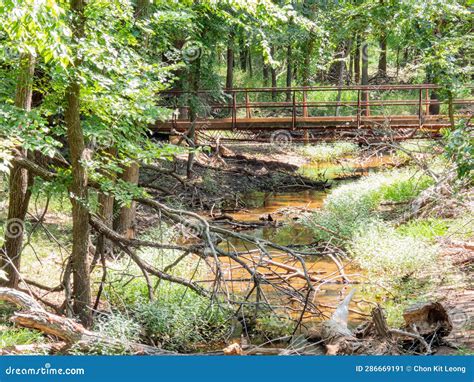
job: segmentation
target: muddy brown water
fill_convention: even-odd
[[[280,226],[266,226],[244,231],[247,234],[285,246],[310,244],[314,241],[312,231],[297,221],[305,214],[309,215],[321,208],[327,195],[331,191],[311,190],[304,190],[297,192],[254,192],[240,195],[248,207],[231,215],[236,221],[251,222],[257,222],[267,218],[270,214],[275,221],[285,223]],[[309,316],[308,320],[318,321],[329,316],[334,309],[352,288],[358,287],[354,284],[333,283],[341,280],[336,264],[328,258],[315,255],[304,256],[307,269],[313,276],[333,282],[316,283],[317,291],[312,299],[324,316]],[[364,161],[345,161],[341,164],[325,163],[312,164],[304,166],[311,171],[322,171],[328,180],[335,178],[339,179],[332,182],[334,186],[343,182],[349,182],[354,180],[344,179],[344,176],[364,175],[394,162],[390,156],[383,156]],[[249,292],[253,284],[248,278],[248,274],[237,264],[229,260],[223,268],[228,290],[231,294],[244,295]],[[362,300],[360,294],[356,293],[351,305],[350,324],[355,325],[366,317],[355,311],[368,312],[368,307]],[[248,251],[256,253],[256,248],[239,239],[234,239],[221,244],[223,249],[242,252]],[[271,249],[272,260],[302,269],[298,261],[291,259],[287,254]],[[348,261],[344,264],[344,271],[349,278],[356,282],[362,282],[364,278],[359,269]],[[280,301],[282,305],[289,304],[272,287],[264,285],[263,289],[269,300]],[[305,286],[305,280],[295,277],[287,279],[292,286],[296,288]],[[271,266],[270,271],[286,272],[280,268]],[[254,264],[250,254],[248,258],[249,264]]]

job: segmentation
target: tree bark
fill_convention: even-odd
[[[125,206],[121,207],[116,225],[116,230],[121,234],[129,238],[134,238],[136,235],[135,219],[136,217],[136,203],[132,201],[129,206]],[[133,163],[125,168],[120,178],[125,181],[134,185],[138,185],[139,175],[139,166],[137,163]]]
[[[199,57],[193,64],[191,68],[190,77],[190,86],[194,93],[194,97],[197,99],[198,95],[201,63]],[[192,102],[189,111],[189,116],[192,123],[188,136],[189,139],[192,143],[193,149],[196,145],[196,132],[195,125],[197,118],[197,111],[195,106],[195,102]],[[190,180],[193,178],[193,167],[194,163],[195,155],[194,151],[190,151],[188,155],[187,168],[186,167],[187,179]],[[232,58],[232,66],[233,64],[233,56]]]
[[[136,235],[135,225],[136,209],[136,205],[133,201],[130,206],[122,207],[119,214],[117,226],[120,233],[132,238]],[[135,162],[129,165],[129,167],[125,168],[121,178],[126,182],[136,185],[138,184],[139,174],[139,164]],[[138,0],[135,9],[135,18],[142,19],[149,15],[151,2],[148,0]]]
[[[270,67],[271,79],[271,85],[274,90],[277,86],[277,83],[276,68],[275,69],[273,65]],[[277,95],[276,91],[272,91],[272,100],[275,101],[277,96]],[[271,48],[271,54],[272,58],[273,58],[275,54],[275,49],[273,45]]]
[[[249,48],[247,52],[248,62],[249,75],[252,79],[253,75],[253,69],[252,56],[251,51]]]
[[[246,73],[247,67],[248,50],[245,44],[244,38],[243,34],[240,34],[239,39],[239,55],[241,70]]]
[[[264,87],[268,87],[269,83],[270,74],[269,73],[269,66],[266,62],[265,64],[265,60],[263,57],[263,65],[262,69],[263,83]]]
[[[356,84],[360,84],[360,63],[361,43],[361,39],[359,35],[357,35],[356,40],[355,48],[354,61],[354,80]]]
[[[33,176],[29,174],[27,170],[13,163],[10,173],[9,182],[9,205],[7,219],[7,226],[5,232],[5,239],[0,258],[0,269],[5,270],[8,280],[4,282],[0,280],[1,284],[13,288],[17,288],[20,280],[21,254],[23,239],[24,224],[31,194],[31,187],[33,183]],[[15,106],[23,109],[27,112],[31,110],[33,77],[34,77],[35,59],[32,54],[22,54],[20,57],[18,78],[15,97]],[[26,150],[21,148],[17,148],[23,155],[27,155]]]
[[[287,62],[286,83],[286,87],[289,88],[292,86],[292,73],[293,75],[292,66],[292,48],[291,44],[288,44],[287,51]],[[286,101],[289,102],[291,101],[292,92],[291,91],[287,91],[286,96]]]
[[[341,56],[338,69],[339,69],[338,77],[338,81],[337,84],[339,88],[336,99],[337,103],[336,109],[335,112],[335,116],[339,116],[340,110],[340,103],[342,95],[342,91],[341,88],[344,84],[344,76],[346,72],[346,66],[345,61],[347,54],[350,50],[351,42],[349,41],[348,43],[344,42],[341,46]]]
[[[89,212],[87,208],[88,198],[88,174],[83,162],[87,157],[83,132],[80,117],[80,97],[81,85],[76,73],[73,73],[66,90],[65,99],[66,99],[65,118],[67,130],[67,139],[70,152],[72,171],[72,181],[70,187],[73,226],[72,233],[72,248],[71,261],[73,277],[73,287],[72,294],[74,314],[78,316],[83,325],[88,326],[92,325],[92,313],[89,305],[91,300],[89,256]],[[85,0],[70,0],[71,11],[76,15],[73,19],[73,34],[76,42],[84,36],[84,16]],[[80,61],[76,59],[75,68],[79,65]]]
[[[101,192],[98,195],[98,204],[99,202],[98,214],[109,229],[114,229],[114,197],[115,196]],[[113,243],[103,235],[100,235],[97,240],[96,252],[94,262],[101,256],[112,257],[113,255]],[[117,156],[117,152],[116,148],[111,147],[104,150],[104,155],[109,155],[113,157]],[[116,178],[115,174],[109,175],[111,174],[103,174],[115,183]]]
[[[304,57],[304,62],[302,70],[302,82],[303,86],[309,86],[310,82],[310,69],[311,59],[314,43],[312,36],[310,36],[306,46],[308,48]]]
[[[227,49],[227,63],[226,84],[226,89],[232,89],[233,87],[233,79],[234,59],[233,40],[234,36],[232,32],[229,35],[229,39]]]
[[[369,64],[368,55],[368,46],[367,42],[363,42],[361,47],[362,61],[362,73],[361,84],[364,85],[368,85],[369,83],[369,79],[368,68]],[[369,93],[365,91],[361,92],[362,96],[363,103],[365,103]],[[365,105],[364,115],[368,115],[369,111],[368,110],[368,105]]]
[[[378,74],[382,76],[385,76],[387,71],[387,37],[386,33],[382,33],[382,34],[379,41],[380,51],[378,66]]]

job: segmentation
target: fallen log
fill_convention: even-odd
[[[159,348],[138,343],[108,338],[99,333],[88,330],[83,326],[70,318],[60,316],[46,311],[42,306],[26,293],[8,288],[0,288],[0,301],[5,301],[20,307],[21,311],[15,312],[10,320],[17,325],[28,328],[38,330],[46,334],[62,340],[67,344],[84,351],[100,348],[106,348],[112,351],[135,354],[146,355],[156,355],[175,354],[174,352],[170,352]]]

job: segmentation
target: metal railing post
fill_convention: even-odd
[[[296,91],[293,90],[293,99],[292,104],[293,102],[292,120],[292,129],[294,130],[296,127]]]
[[[430,95],[429,90],[427,87],[425,94],[426,104],[425,109],[425,113],[427,116],[431,113],[429,113],[430,103]]]
[[[361,91],[359,88],[358,92],[357,101],[357,128],[360,129],[361,106]]]
[[[418,114],[419,124],[419,128],[421,128],[423,123],[422,119],[423,119],[422,99],[422,88],[420,88],[419,91],[419,107]]]
[[[248,92],[246,90],[245,95],[246,112],[246,118],[251,118],[251,112],[249,98]]]
[[[236,92],[234,91],[232,91],[232,129],[234,130],[236,127],[237,112],[236,101]]]

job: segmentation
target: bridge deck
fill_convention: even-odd
[[[220,91],[200,90],[196,92],[176,91],[163,92],[161,105],[174,110],[173,118],[167,121],[159,121],[154,126],[155,130],[162,133],[186,132],[193,126],[200,132],[231,131],[251,132],[255,133],[282,129],[291,131],[302,130],[307,137],[309,131],[320,134],[333,134],[339,131],[368,132],[378,130],[394,129],[398,131],[409,129],[437,134],[441,128],[450,127],[450,120],[446,114],[448,109],[447,104],[433,97],[438,86],[430,84],[415,85],[359,86],[332,87],[328,86],[314,87],[244,89],[231,89]],[[474,107],[474,100],[471,93],[470,98],[452,100],[456,120],[473,113]],[[190,121],[190,115],[195,115],[194,122]]]
[[[420,121],[417,116],[380,116],[360,117],[359,121],[356,117],[352,116],[338,117],[296,117],[296,119],[289,117],[244,118],[199,119],[195,121],[195,127],[199,130],[243,130],[252,131],[256,130],[295,129],[301,130],[308,129],[346,129],[350,128],[355,129],[369,129],[389,127],[392,128],[420,128],[428,130],[438,130],[444,127],[449,127],[450,125],[448,116],[436,115],[438,116],[426,116]],[[186,131],[192,126],[192,122],[184,120],[177,120],[173,121],[159,122],[154,127],[161,132],[170,132],[173,130],[180,132]],[[456,118],[463,117],[458,115]]]

